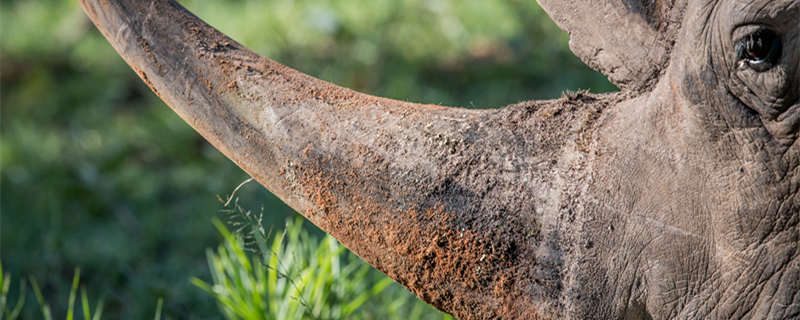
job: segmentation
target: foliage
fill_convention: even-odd
[[[212,278],[212,285],[198,278],[191,280],[194,284],[215,297],[220,308],[227,319],[259,320],[264,319],[420,319],[453,319],[418,300],[391,279],[371,267],[337,242],[331,235],[325,235],[320,241],[303,226],[303,219],[299,216],[287,218],[283,231],[270,237],[263,225],[263,211],[256,213],[240,204],[236,193],[254,179],[248,179],[237,187],[226,200],[219,199],[224,207],[220,212],[234,229],[232,233],[220,220],[214,220],[214,224],[223,237],[223,244],[219,246],[216,252],[209,250],[207,254]]]
[[[216,252],[209,250],[208,255],[213,285],[195,277],[193,283],[215,297],[226,318],[251,320],[270,319],[407,319],[409,314],[405,307],[410,301],[414,308],[425,310],[429,318],[450,318],[414,298],[390,279],[376,271],[348,251],[328,234],[321,240],[314,239],[302,226],[302,217],[287,220],[286,228],[281,235],[273,238],[270,245],[266,239],[259,237],[256,241],[260,254],[252,258],[247,254],[243,238],[237,234],[229,232],[221,222],[215,221],[216,226],[225,239]],[[383,295],[391,296],[394,301],[373,303]],[[417,319],[423,314],[418,310],[415,314]]]
[[[17,300],[12,309],[8,309],[9,295],[10,287],[12,280],[11,276],[9,272],[3,272],[2,268],[2,264],[0,261],[0,316],[7,320],[13,320],[18,318],[23,306],[25,302],[26,281],[20,281],[19,294]]]
[[[75,0],[1,0],[0,17],[0,254],[11,274],[28,274],[38,279],[43,297],[53,305],[68,305],[73,266],[82,266],[87,290],[105,297],[104,313],[114,318],[135,319],[151,318],[158,297],[164,296],[164,316],[200,319],[219,317],[210,297],[188,283],[187,277],[209,278],[204,249],[218,245],[215,231],[208,222],[217,206],[213,198],[247,175],[208,144],[159,100],[139,80],[88,21]],[[566,49],[566,34],[559,32],[533,1],[377,0],[235,0],[201,1],[183,1],[192,11],[259,53],[332,82],[366,92],[406,100],[466,106],[498,106],[532,98],[557,97],[563,89],[592,88],[595,92],[613,89],[601,76],[587,69]],[[261,201],[270,215],[264,218],[264,225],[281,225],[291,211],[262,188],[252,188],[241,196]],[[36,318],[40,311],[31,302],[19,313],[21,318]],[[64,310],[57,309],[52,316],[62,319]],[[35,299],[28,289],[28,301]]]
[[[20,283],[17,301],[12,309],[7,309],[6,303],[8,300],[11,281],[11,276],[9,272],[3,273],[2,264],[0,261],[0,319],[13,320],[18,318],[25,304],[26,294],[26,282],[22,279]],[[103,308],[103,303],[101,299],[97,301],[94,313],[92,312],[87,293],[85,287],[81,286],[81,307],[79,311],[84,320],[97,320],[101,319]],[[75,300],[80,281],[80,269],[76,269],[74,273],[70,289],[66,311],[66,320],[72,320],[76,318]],[[34,292],[41,311],[41,318],[47,320],[53,320],[50,305],[46,302],[38,283],[35,278],[31,278],[30,282]],[[157,310],[155,318],[159,319],[161,310]]]

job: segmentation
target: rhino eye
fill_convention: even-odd
[[[770,69],[777,62],[780,57],[782,48],[781,39],[772,31],[765,29],[760,29],[743,37],[736,42],[735,49],[740,63],[747,65],[758,72],[762,72]]]

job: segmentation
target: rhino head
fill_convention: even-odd
[[[711,1],[639,0],[539,0],[544,8],[571,37],[571,49],[590,66],[607,75],[622,91],[605,95],[575,94],[558,100],[532,101],[490,110],[472,110],[404,102],[364,95],[305,75],[256,54],[228,38],[170,0],[81,0],[89,17],[148,86],[212,144],[280,198],[373,265],[437,308],[465,319],[521,318],[626,319],[779,319],[800,317],[800,147],[797,142],[800,119],[800,0]]]

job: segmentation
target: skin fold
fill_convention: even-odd
[[[608,76],[623,91],[604,95],[575,93],[556,100],[532,101],[490,110],[474,110],[404,102],[364,95],[305,75],[247,50],[170,0],[80,0],[88,16],[143,81],[202,136],[280,198],[364,259],[437,308],[463,319],[786,319],[800,318],[800,150],[796,142],[800,119],[800,1],[638,1],[540,0],[540,4],[571,37],[571,50],[590,66]]]

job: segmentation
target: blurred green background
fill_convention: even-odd
[[[0,121],[0,258],[4,267],[13,274],[36,277],[54,308],[55,317],[61,319],[74,267],[80,267],[91,298],[105,297],[108,318],[150,319],[158,297],[164,297],[164,317],[201,319],[221,317],[211,297],[189,283],[190,277],[209,278],[205,249],[218,246],[220,239],[210,222],[221,206],[215,196],[227,194],[248,176],[202,139],[149,91],[90,23],[75,0],[16,1],[2,0],[0,11]],[[564,90],[589,89],[594,92],[617,90],[601,75],[585,67],[567,48],[568,37],[556,27],[533,0],[406,0],[237,0],[197,1],[180,1],[200,17],[258,53],[325,80],[368,93],[403,100],[470,107],[497,107],[525,100],[559,97]],[[251,183],[241,194],[243,201],[264,206],[266,228],[280,228],[291,211],[260,186]]]

